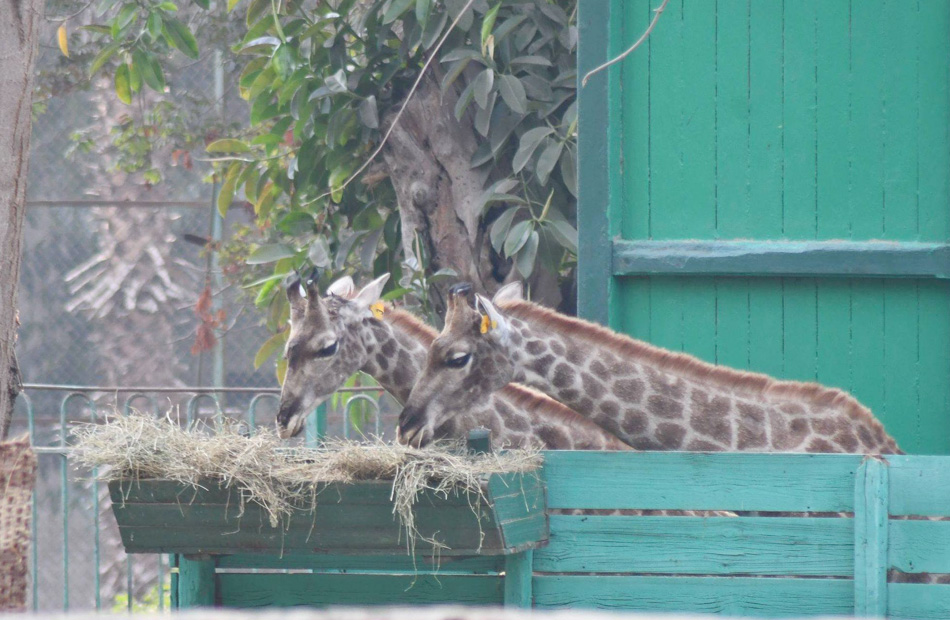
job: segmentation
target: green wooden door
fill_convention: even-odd
[[[950,453],[950,148],[950,3],[940,0],[824,0],[672,0],[647,43],[618,66],[593,78],[580,92],[580,313],[663,347],[690,352],[712,362],[798,380],[813,380],[847,389],[871,408],[908,453]],[[646,29],[656,0],[580,0],[580,73],[622,50]]]

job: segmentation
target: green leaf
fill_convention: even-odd
[[[260,348],[257,352],[253,361],[254,367],[256,369],[260,368],[262,364],[285,346],[288,336],[288,332],[284,330],[270,337]]]
[[[236,5],[241,1],[239,0],[228,0],[227,3],[227,11],[229,12],[233,10]]]
[[[296,58],[293,48],[285,44],[277,47],[273,55],[272,62],[278,75],[283,82],[292,76],[296,68]]]
[[[488,40],[492,33],[498,12],[501,6],[500,2],[484,14],[481,30],[481,44],[484,54],[484,49]]]
[[[163,11],[170,12],[177,12],[179,7],[172,2],[168,1],[164,1],[157,5],[156,8]]]
[[[250,265],[264,264],[278,261],[283,258],[292,257],[296,255],[296,251],[289,245],[280,243],[273,243],[260,246],[253,251],[247,258],[246,263]]]
[[[488,137],[491,126],[491,120],[495,104],[497,100],[497,92],[492,92],[489,98],[486,108],[480,108],[476,111],[475,120],[475,127],[479,134],[484,137]]]
[[[527,131],[522,135],[518,149],[515,154],[512,161],[512,168],[514,172],[520,172],[530,160],[533,155],[543,140],[554,132],[552,128],[545,126],[533,128]]]
[[[492,246],[496,252],[501,252],[503,243],[507,236],[511,226],[513,219],[519,210],[519,207],[512,207],[503,213],[492,225],[490,232],[490,239]]]
[[[519,79],[509,74],[502,74],[498,76],[499,82],[499,91],[503,99],[510,109],[519,114],[527,114],[527,99],[525,90]]]
[[[193,59],[198,59],[199,54],[197,42],[194,36],[185,24],[179,20],[174,18],[166,18],[163,31],[166,39],[169,44],[183,53],[187,56]]]
[[[194,0],[195,4],[196,4],[201,8],[205,10],[209,9],[210,4],[209,0]]]
[[[532,220],[524,220],[512,226],[505,240],[504,249],[504,255],[510,258],[514,256],[527,242],[531,232],[533,232],[533,224]]]
[[[383,14],[382,24],[388,24],[394,21],[404,13],[412,4],[414,0],[391,0],[388,10]]]
[[[559,219],[552,219],[543,223],[545,227],[560,244],[571,252],[577,254],[577,230],[567,222]]]
[[[206,148],[207,152],[212,153],[242,153],[250,151],[250,147],[244,141],[233,139],[219,139],[209,144]]]
[[[416,0],[415,9],[415,14],[417,21],[423,30],[425,30],[431,12],[432,0]]]
[[[453,62],[459,60],[465,59],[478,61],[485,65],[485,61],[480,51],[468,48],[459,48],[451,51],[441,58],[440,62],[443,63]]]
[[[539,241],[539,236],[537,231],[532,230],[526,242],[515,258],[515,264],[517,269],[523,278],[527,279],[533,271],[537,254]]]
[[[153,40],[157,40],[162,34],[162,26],[163,22],[161,16],[158,12],[151,12],[146,23],[146,29]]]
[[[363,125],[371,129],[377,129],[379,126],[379,119],[376,99],[375,95],[371,95],[360,103],[358,109],[359,118]]]
[[[155,57],[150,53],[139,49],[135,49],[132,54],[133,60],[141,74],[145,82],[149,87],[158,92],[163,92],[165,87],[164,75],[161,66]]]
[[[348,91],[346,75],[343,69],[341,69],[325,79],[325,85],[329,92],[333,94],[343,93]],[[311,94],[311,99],[314,97]]]
[[[549,67],[553,65],[550,60],[542,56],[532,55],[527,55],[514,58],[508,62],[509,65],[528,65]]]
[[[130,78],[130,88],[133,93],[137,93],[141,90],[142,82],[142,76],[137,66],[137,63],[134,62],[129,65],[130,70],[129,74]]]
[[[572,149],[568,146],[561,155],[560,160],[560,168],[562,180],[570,193],[576,198],[578,194],[576,160]]]
[[[561,140],[555,140],[550,142],[541,153],[536,167],[536,171],[538,178],[538,182],[542,185],[547,185],[549,177],[561,154],[564,144]]]
[[[119,99],[124,103],[131,104],[130,72],[129,65],[122,63],[117,69],[114,78],[115,91]]]
[[[228,210],[233,200],[236,189],[238,173],[241,168],[240,162],[233,162],[229,168],[217,196],[216,205],[219,213],[222,217],[226,216]]]
[[[486,108],[488,101],[488,97],[492,89],[494,81],[494,70],[490,68],[486,68],[473,80],[472,84],[476,103],[482,108]]]
[[[506,37],[526,19],[528,15],[520,14],[507,19],[495,30],[493,35],[497,46]]]
[[[119,41],[121,31],[133,23],[138,18],[138,4],[131,3],[123,6],[117,15],[113,20],[111,26],[111,35],[114,40]]]
[[[331,263],[329,246],[325,237],[321,235],[312,242],[308,251],[308,257],[310,261],[314,266],[324,268],[329,267]]]

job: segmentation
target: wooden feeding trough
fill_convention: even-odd
[[[496,595],[498,604],[527,605],[531,599],[531,551],[548,543],[548,527],[544,486],[537,473],[508,473],[482,477],[479,492],[461,490],[445,495],[423,490],[413,506],[415,558],[410,556],[406,529],[395,512],[391,481],[368,481],[349,484],[330,483],[318,490],[316,506],[301,505],[273,527],[263,506],[242,499],[240,490],[209,480],[199,488],[162,480],[119,480],[109,483],[114,512],[127,553],[172,553],[180,571],[173,589],[179,607],[206,605],[239,606],[286,604],[394,604],[465,601],[470,590],[472,602]],[[255,575],[243,586],[241,572],[261,568],[318,571],[313,573]],[[347,584],[319,584],[333,576]]]

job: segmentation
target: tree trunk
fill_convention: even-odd
[[[442,95],[436,75],[424,78],[390,137],[383,154],[397,197],[401,220],[403,249],[407,258],[416,256],[416,242],[420,243],[429,257],[430,272],[445,268],[454,269],[460,280],[472,282],[478,291],[492,295],[501,285],[519,277],[509,262],[493,251],[488,234],[490,222],[481,211],[480,198],[489,182],[487,166],[472,168],[470,163],[483,138],[475,133],[473,118],[463,117],[462,122],[455,120],[454,111],[458,95],[454,86]],[[529,283],[535,300],[557,308],[562,300],[556,276],[537,268]],[[443,299],[445,291],[455,281],[445,281],[438,286]],[[392,124],[394,113],[386,119],[385,126]]]
[[[17,294],[29,158],[34,63],[37,51],[38,29],[43,9],[42,0],[0,0],[0,441],[6,437],[12,418],[14,402],[20,390],[20,374],[15,358]]]

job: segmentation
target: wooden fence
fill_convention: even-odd
[[[455,603],[498,605],[508,602],[539,609],[590,608],[645,612],[713,613],[771,617],[838,615],[944,619],[950,617],[950,585],[888,582],[889,573],[950,573],[950,521],[912,520],[908,516],[950,516],[950,457],[895,456],[880,460],[853,455],[548,452],[543,472],[550,515],[549,545],[533,552],[531,579],[513,589],[504,573],[504,559],[488,557],[444,558],[438,571],[425,558],[299,554],[287,556],[245,554],[215,557],[199,562],[181,559],[178,593],[205,587],[206,603],[237,607]],[[732,510],[743,516],[710,518],[568,514],[575,509],[624,509]],[[773,513],[810,513],[804,516],[780,516]]]

